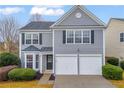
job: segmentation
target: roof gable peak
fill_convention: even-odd
[[[105,26],[107,25],[97,17],[83,6],[84,5],[76,5],[74,6],[67,12],[61,17],[51,26],[49,27],[53,28],[53,27],[58,25],[70,15],[77,9],[78,9],[78,8],[86,14],[93,20],[100,25]]]

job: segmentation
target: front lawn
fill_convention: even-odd
[[[53,86],[53,84],[49,84],[43,85],[42,84],[38,85],[38,81],[40,80],[33,80],[31,81],[4,81],[0,82],[0,88],[52,88]]]
[[[110,80],[110,82],[118,88],[124,88],[124,80]]]

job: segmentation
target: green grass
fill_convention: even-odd
[[[38,84],[38,81],[40,80],[33,80],[31,81],[4,81],[0,82],[0,88],[52,88],[53,86],[53,84],[47,84],[41,85],[43,84]]]

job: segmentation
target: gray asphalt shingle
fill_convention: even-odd
[[[36,47],[32,45],[28,47],[21,51],[39,51],[41,50]]]
[[[50,27],[53,23],[54,25],[54,22],[48,21],[39,21],[35,22],[37,21],[33,21],[29,23],[25,26],[20,29],[21,30],[26,30],[30,29],[33,30],[37,30],[46,29],[46,30],[50,29]]]
[[[42,51],[40,52],[52,51],[52,47],[43,47],[40,49],[32,45],[22,50],[23,51]]]

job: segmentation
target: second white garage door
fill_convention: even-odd
[[[82,75],[101,75],[102,73],[102,57],[100,56],[80,56],[79,59],[79,74]]]

